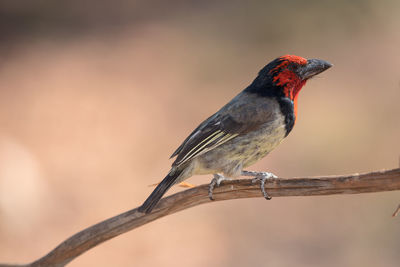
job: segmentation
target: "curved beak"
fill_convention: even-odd
[[[316,75],[328,69],[333,66],[332,64],[324,60],[316,59],[307,59],[307,64],[303,66],[297,70],[299,77],[303,80],[305,80],[311,78]]]

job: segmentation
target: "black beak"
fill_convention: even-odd
[[[298,72],[299,77],[303,80],[305,80],[311,78],[316,75],[328,69],[333,66],[332,64],[326,61],[318,59],[307,59],[307,64],[299,68],[297,72]]]

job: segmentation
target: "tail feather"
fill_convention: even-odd
[[[175,171],[173,174],[169,173],[158,185],[155,189],[145,201],[138,209],[139,212],[142,212],[147,214],[150,213],[162,197],[166,192],[174,183],[178,177],[180,175],[181,171]]]

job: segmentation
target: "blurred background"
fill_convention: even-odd
[[[254,166],[253,170],[271,171],[281,177],[304,177],[365,172],[399,167],[400,149],[400,51],[400,1],[363,1],[111,1],[4,1],[0,2],[0,262],[25,263],[41,257],[69,236],[97,222],[138,206],[154,189],[148,185],[161,181],[172,163],[169,156],[195,127],[249,84],[263,66],[276,57],[286,54],[325,59],[333,63],[334,67],[308,83],[300,95],[297,125],[287,139],[266,158]],[[400,192],[317,197],[275,198],[268,202],[261,198],[220,202],[197,207],[163,218],[104,243],[74,260],[69,266],[391,266],[398,266],[400,259],[400,218],[390,217],[400,201]],[[200,176],[187,181],[196,184],[209,183],[211,176]],[[183,189],[174,188],[169,194]]]

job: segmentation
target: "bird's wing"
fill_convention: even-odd
[[[256,129],[261,124],[254,121],[239,122],[229,115],[222,115],[216,114],[208,119],[192,132],[179,148],[175,151],[171,157],[178,156],[172,166],[177,166],[182,164],[195,157],[205,153],[240,135]]]
[[[207,127],[207,125],[212,124],[211,122],[217,123],[216,122],[218,121],[217,116],[217,114],[215,114],[213,115],[201,123],[183,142],[174,152],[170,157],[171,158],[173,158],[182,152],[183,149],[188,142],[201,132],[202,129]]]
[[[260,98],[253,94],[248,94],[242,92],[233,99],[216,113],[207,119],[196,128],[184,141],[172,155],[171,158],[177,156],[176,160],[174,161],[173,166],[177,166],[183,164],[189,160],[215,148],[237,137],[256,130],[264,124],[269,122],[275,119],[275,111],[279,107],[275,100],[266,98]]]

